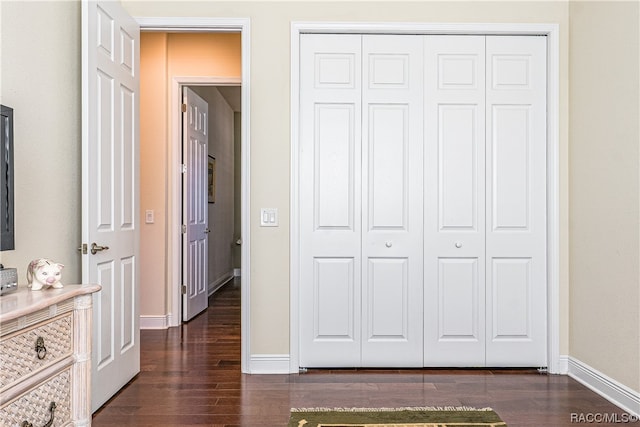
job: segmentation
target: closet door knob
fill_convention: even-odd
[[[460,248],[462,247],[462,243],[460,242],[456,242],[455,245],[456,248]]]
[[[385,245],[387,248],[391,248],[393,245],[393,243],[391,241],[387,241],[386,243],[385,241]]]

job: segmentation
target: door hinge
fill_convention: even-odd
[[[182,226],[181,224],[181,231],[184,235],[187,231],[187,226],[183,224]]]
[[[187,111],[187,105],[183,103],[181,107],[181,111],[184,113],[188,112]]]
[[[181,289],[182,293],[182,294],[186,294],[187,292],[187,287],[186,285],[182,285]]]
[[[84,243],[79,247],[76,249],[81,252],[83,254],[87,254],[87,245],[88,244]]]
[[[184,174],[185,173],[187,172],[187,168],[186,164],[181,164],[180,167],[180,172]]]

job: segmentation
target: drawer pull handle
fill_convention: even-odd
[[[56,407],[56,403],[55,402],[51,402],[49,409],[50,414],[50,418],[48,422],[47,423],[42,426],[44,427],[50,427],[53,425],[54,419],[54,415]],[[21,427],[33,427],[33,424],[25,420],[21,423]]]
[[[43,360],[46,356],[47,350],[44,344],[44,340],[42,337],[38,337],[36,341],[36,344],[35,349],[39,360]]]

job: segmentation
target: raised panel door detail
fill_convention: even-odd
[[[347,258],[315,258],[314,263],[314,281],[313,285],[315,298],[315,304],[313,308],[314,316],[314,340],[342,340],[351,341],[355,340],[354,331],[354,260]]]
[[[479,307],[480,301],[478,275],[478,260],[473,258],[440,258],[439,262],[438,293],[438,307],[439,341],[478,341],[479,321]]]
[[[113,60],[114,50],[114,43],[115,39],[114,34],[114,21],[107,11],[106,11],[98,5],[97,10],[97,44],[98,52],[106,56],[109,60]]]
[[[527,231],[530,227],[530,207],[531,203],[530,174],[532,169],[530,147],[531,142],[530,107],[525,105],[493,105],[492,161],[493,209],[493,230],[498,231],[503,229]]]
[[[371,341],[382,341],[407,340],[407,329],[409,320],[408,309],[408,259],[399,258],[393,259],[381,259],[373,258],[368,261],[368,298],[366,303],[368,307],[367,338]]]
[[[119,139],[122,164],[128,165],[121,169],[120,185],[121,187],[120,195],[121,199],[120,206],[120,227],[124,230],[130,230],[134,229],[135,201],[135,178],[134,174],[136,157],[135,148],[135,96],[133,91],[122,85],[120,87],[120,94],[121,106],[120,110],[122,117],[121,136]]]
[[[373,89],[394,88],[408,88],[409,84],[409,55],[403,54],[369,54],[369,65],[370,69],[369,76],[369,88]]]
[[[189,262],[187,269],[187,298],[193,298],[197,296],[199,287],[198,285],[199,279],[199,269],[197,268],[199,259],[199,246],[197,240],[192,240],[194,241],[189,241],[187,245],[188,249],[188,255],[187,259]]]
[[[315,157],[315,225],[315,229],[353,229],[354,201],[354,106],[346,104],[318,104],[316,108]]]
[[[135,39],[122,28],[121,27],[120,33],[120,37],[121,47],[120,52],[121,56],[120,61],[122,67],[132,76],[134,76],[136,72],[134,68],[136,51],[135,53]]]
[[[114,227],[113,212],[114,184],[114,138],[112,124],[114,120],[114,79],[110,76],[100,70],[97,74],[97,83],[98,87],[97,96],[97,101],[98,139],[96,143],[98,147],[96,153],[98,157],[97,186],[98,193],[97,220],[97,229],[100,231],[111,231]]]
[[[97,371],[109,365],[114,359],[115,344],[114,339],[115,338],[114,331],[116,315],[116,308],[114,304],[114,295],[116,295],[115,282],[115,264],[112,260],[97,265],[97,276],[98,282],[102,287],[101,291],[94,294],[94,310],[97,312],[93,320],[98,322],[96,335],[95,331],[93,339],[97,342]]]
[[[133,316],[135,312],[135,257],[128,257],[120,260],[120,283],[122,299],[122,318],[120,323],[121,327],[120,346],[120,350],[121,354],[126,352],[133,348],[135,344],[135,320]]]
[[[189,187],[195,196],[205,194],[207,153],[207,145],[205,140],[198,137],[190,137],[188,141],[188,164],[187,169],[189,172]],[[202,197],[193,196],[188,198],[188,216],[187,220],[189,225],[204,225],[206,221],[207,211],[207,205],[206,200]]]
[[[369,121],[370,125],[369,138],[369,222],[371,230],[384,229],[406,229],[408,205],[407,191],[409,142],[408,119],[408,105],[369,105]]]
[[[315,78],[315,87],[318,89],[340,88],[349,89],[354,87],[355,83],[355,54],[323,53],[315,54],[316,67]]]
[[[479,186],[478,181],[478,131],[476,126],[478,106],[474,105],[438,105],[438,119],[439,193],[438,201],[439,205],[439,227],[440,231],[465,229],[477,230],[478,223],[477,204]]]
[[[528,55],[492,55],[493,66],[492,85],[495,90],[503,90],[516,89],[520,90],[529,88],[530,82],[531,64],[530,66],[531,57]]]
[[[472,54],[463,55],[461,54],[441,54],[437,56],[438,66],[438,75],[437,77],[439,89],[476,89],[478,82],[478,55]]]
[[[492,263],[492,275],[493,321],[492,340],[500,340],[529,339],[531,326],[531,258],[493,258]]]

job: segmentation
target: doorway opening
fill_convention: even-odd
[[[242,276],[241,303],[241,365],[243,373],[249,371],[250,315],[249,311],[250,279],[249,274],[250,256],[249,197],[249,140],[249,71],[250,67],[249,20],[242,18],[219,18],[201,19],[165,17],[161,18],[137,18],[143,36],[161,33],[187,35],[191,37],[218,35],[239,38],[237,49],[225,53],[237,56],[237,69],[233,72],[223,70],[196,73],[177,70],[165,73],[165,85],[151,88],[164,88],[165,108],[157,114],[165,117],[165,125],[159,122],[155,124],[166,132],[166,146],[151,146],[150,151],[165,151],[154,167],[165,169],[162,191],[164,214],[164,230],[160,230],[162,245],[160,256],[164,261],[164,266],[158,274],[165,285],[163,293],[156,285],[146,290],[143,283],[141,301],[145,301],[145,292],[158,293],[163,300],[165,314],[160,327],[178,327],[182,321],[182,197],[181,86],[216,87],[217,92],[236,91],[243,111],[234,111],[234,128],[240,136],[237,141],[238,153],[235,163],[236,176],[232,178],[238,188],[233,198],[234,209],[239,215],[239,224],[234,224],[234,238],[230,244],[234,260],[232,271],[233,276]],[[220,62],[220,58],[212,58],[203,53],[194,57],[194,62]],[[221,284],[214,281],[210,283],[212,289]],[[142,149],[141,156],[144,162],[146,152]],[[144,200],[141,204],[143,211],[145,207]],[[144,45],[140,53],[145,54]],[[144,245],[144,234],[140,245]],[[141,107],[141,115],[145,114]]]

